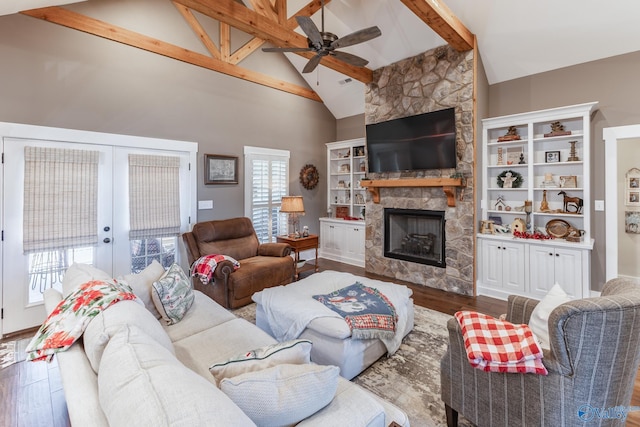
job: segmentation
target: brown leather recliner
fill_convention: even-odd
[[[213,254],[227,255],[239,261],[241,267],[235,272],[231,261],[224,261],[218,264],[214,273],[214,282],[204,285],[197,278],[193,279],[195,288],[227,308],[237,308],[251,303],[252,294],[265,288],[287,284],[293,281],[295,270],[294,260],[291,256],[291,247],[285,243],[268,243],[260,244],[250,219],[245,217],[210,221],[195,224],[192,231],[182,234],[190,265],[202,256]]]

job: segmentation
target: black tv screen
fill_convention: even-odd
[[[366,136],[368,163],[368,169],[369,173],[380,172],[387,172],[456,168],[456,141],[455,108],[450,108],[442,110],[366,125]]]

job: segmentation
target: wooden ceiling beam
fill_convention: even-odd
[[[219,21],[227,23],[235,28],[271,43],[279,47],[308,47],[307,38],[274,21],[259,14],[232,0],[176,0],[181,4]],[[372,82],[372,71],[364,67],[355,67],[326,55],[322,60],[323,65],[336,71],[351,77],[364,83]]]
[[[190,9],[174,1],[173,4],[181,14],[186,21],[200,39],[205,47],[210,53],[213,57],[217,59],[221,59],[221,52],[215,44],[208,35],[195,16]]]
[[[252,6],[254,11],[264,16],[277,22],[278,21],[278,17],[274,9],[272,4],[267,0],[249,0]]]
[[[455,49],[461,52],[467,51],[473,49],[475,35],[468,29],[464,25],[441,0],[401,0],[403,4],[428,25],[449,44]]]
[[[199,53],[138,33],[58,7],[49,7],[24,11],[22,14],[60,25],[157,54],[228,75],[317,101],[322,102],[319,96],[310,89],[276,79]]]

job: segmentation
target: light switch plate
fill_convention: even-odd
[[[595,200],[595,204],[594,207],[595,211],[604,211],[605,209],[605,204],[604,200]]]
[[[213,200],[202,200],[198,201],[198,209],[200,210],[213,209]]]

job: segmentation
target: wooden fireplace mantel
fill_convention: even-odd
[[[464,187],[464,178],[408,178],[406,179],[365,180],[360,180],[360,186],[366,188],[372,195],[372,199],[374,203],[380,203],[380,188],[403,187],[442,187],[447,199],[447,205],[450,207],[456,207],[455,197],[456,193],[456,187]]]

